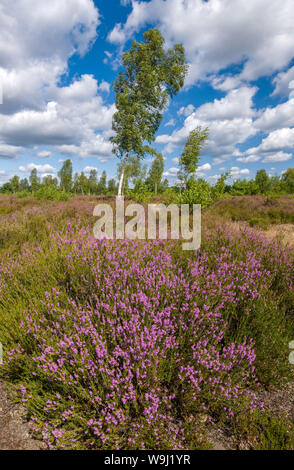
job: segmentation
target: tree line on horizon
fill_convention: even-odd
[[[269,193],[278,194],[294,194],[294,168],[288,168],[281,176],[270,176],[265,169],[258,170],[254,179],[236,179],[229,185],[227,181],[230,176],[230,172],[221,175],[217,182],[213,185],[203,178],[197,178],[197,169],[199,157],[195,158],[195,151],[193,152],[194,158],[193,164],[186,154],[192,141],[188,139],[188,145],[186,145],[182,155],[179,160],[180,169],[176,183],[170,186],[167,178],[163,178],[164,168],[164,161],[162,155],[158,153],[154,158],[149,171],[143,166],[139,158],[130,158],[124,169],[124,180],[122,188],[122,194],[129,195],[140,193],[149,193],[150,195],[163,194],[168,190],[178,194],[183,194],[198,186],[202,192],[208,189],[218,189],[219,194],[244,195],[265,195]],[[37,168],[31,171],[29,178],[21,178],[15,175],[0,187],[0,194],[36,195],[41,197],[59,192],[71,195],[93,195],[116,196],[118,188],[118,183],[114,178],[108,179],[105,169],[99,179],[97,169],[92,169],[88,176],[83,172],[73,174],[72,161],[67,159],[58,173],[58,178],[48,174],[42,178],[38,175]],[[121,164],[118,164],[118,180],[122,171]]]

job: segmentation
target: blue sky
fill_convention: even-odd
[[[4,100],[0,107],[0,185],[15,174],[26,178],[34,166],[41,175],[56,174],[65,159],[72,158],[74,171],[87,171],[96,167],[100,176],[105,169],[109,177],[116,177],[117,161],[111,151],[110,137],[112,116],[115,110],[112,84],[119,70],[121,53],[128,48],[134,38],[140,39],[144,31],[150,27],[159,27],[166,40],[167,47],[176,42],[183,43],[190,68],[184,89],[169,104],[156,137],[156,147],[163,153],[165,160],[165,175],[172,182],[176,180],[178,160],[189,132],[198,125],[210,128],[210,140],[202,155],[198,174],[214,182],[223,171],[231,170],[233,178],[254,178],[257,169],[264,168],[272,175],[281,175],[284,170],[293,166],[294,132],[294,5],[293,0],[173,0],[130,1],[126,0],[37,0],[0,0],[0,83]]]

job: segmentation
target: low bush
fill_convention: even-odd
[[[29,191],[25,190],[17,193],[16,192],[16,197],[22,199],[22,198],[26,198],[32,195],[31,194]]]
[[[161,195],[160,193],[160,197],[163,202],[168,205],[177,203],[178,201],[178,194],[175,190],[171,188],[167,188]]]
[[[203,179],[199,179],[195,180],[192,180],[185,191],[181,193],[178,197],[178,204],[200,204],[203,209],[212,204],[214,200],[213,201],[213,196],[211,188],[209,184]]]
[[[46,187],[42,187],[37,191],[33,194],[36,199],[44,200],[61,201],[67,201],[71,195],[70,194],[60,190],[57,188],[53,186],[50,186]]]
[[[259,413],[255,411],[251,415],[247,416],[240,414],[234,421],[234,434],[237,438],[236,441],[243,439],[248,444],[252,450],[293,450],[294,446],[294,436],[293,429],[289,420],[272,416],[269,412]]]
[[[250,219],[249,222],[250,227],[256,227],[261,229],[266,230],[269,228],[270,223],[268,219],[260,217],[254,217]]]
[[[138,180],[135,185],[134,189],[132,190],[128,190],[126,195],[130,198],[135,200],[136,202],[141,203],[148,203],[152,197],[153,193],[149,191],[148,186],[145,184],[140,180]]]

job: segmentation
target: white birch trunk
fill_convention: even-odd
[[[124,180],[125,168],[127,160],[128,154],[129,153],[127,153],[123,161],[123,164],[120,178],[118,190],[118,196],[122,196],[123,180]]]

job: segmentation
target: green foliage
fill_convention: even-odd
[[[291,194],[293,194],[294,192],[294,168],[289,168],[283,175],[282,180],[285,186],[286,191]]]
[[[190,133],[179,161],[180,168],[179,179],[183,181],[186,185],[189,177],[194,174],[197,168],[200,156],[201,151],[203,147],[207,142],[208,137],[209,133],[208,128],[202,128],[199,126],[190,132]]]
[[[250,227],[255,227],[260,228],[264,230],[268,229],[270,223],[266,218],[262,217],[254,217],[250,219],[249,222]]]
[[[58,184],[58,182],[57,178],[56,178],[51,175],[46,175],[43,179],[41,183],[47,187],[52,186],[56,188],[57,188]]]
[[[29,191],[25,190],[21,191],[17,193],[16,192],[16,197],[21,198],[21,199],[24,198],[31,196],[31,193]]]
[[[60,190],[57,188],[53,186],[48,186],[42,185],[34,194],[35,199],[44,200],[66,201],[70,198],[70,194]]]
[[[224,216],[229,219],[235,222],[242,221],[249,223],[250,226],[267,230],[271,224],[281,224],[294,223],[294,201],[293,196],[288,195],[283,197],[241,196],[227,196],[218,202],[212,209],[212,211],[220,216]]]
[[[251,414],[239,414],[234,420],[234,434],[241,437],[249,443],[252,450],[293,450],[294,446],[294,436],[293,427],[289,421],[285,418],[278,418],[272,415],[268,412],[259,413],[257,410]]]
[[[260,193],[263,194],[269,189],[270,184],[270,180],[266,170],[262,169],[257,171],[255,181]]]
[[[59,200],[69,196],[64,196],[64,193],[68,194],[72,193],[85,195],[94,194],[114,194],[116,183],[112,180],[108,189],[107,184],[107,178],[106,171],[103,171],[100,179],[98,183],[96,169],[91,169],[88,178],[83,171],[79,174],[76,172],[72,182],[72,164],[71,160],[67,160],[62,166],[58,174],[60,178],[60,184],[58,184],[58,179],[50,174],[43,177],[42,184],[36,168],[32,170],[29,178],[30,182],[25,178],[20,180],[17,175],[13,176],[9,182],[0,187],[0,193],[6,194],[10,194],[14,193],[20,197],[26,197],[28,193],[35,195],[38,198],[42,198],[54,200]],[[48,190],[43,189],[48,187]]]
[[[203,178],[195,179],[191,178],[187,184],[187,189],[179,195],[178,200],[178,204],[200,204],[204,208],[205,208],[213,203],[213,198],[211,186]]]
[[[95,194],[97,190],[98,181],[97,179],[97,175],[98,173],[96,169],[91,169],[88,180],[88,185],[90,194]]]
[[[279,176],[271,176],[271,177],[267,174],[266,170],[262,169],[257,171],[255,179],[247,180],[241,180],[239,179],[235,180],[231,186],[227,187],[227,191],[232,195],[240,196],[241,195],[265,195],[292,194],[294,193],[293,175],[294,171],[293,169],[289,168],[283,175],[281,179]]]
[[[100,178],[97,188],[97,194],[105,195],[107,191],[107,175],[105,170],[104,169]]]
[[[14,193],[15,193],[19,191],[20,189],[20,182],[19,177],[15,175],[10,181],[11,186],[13,194]]]
[[[225,172],[227,173],[222,174],[215,184],[212,188],[212,197],[214,201],[217,201],[223,197],[225,192],[226,185],[226,181],[229,176],[230,176],[230,172]]]
[[[259,188],[258,190],[258,186],[255,181],[256,180],[251,180],[249,181],[237,179],[233,183],[231,187],[229,187],[229,190],[230,194],[238,196],[241,195],[254,195],[258,194]]]
[[[134,190],[130,193],[131,197],[134,197],[135,201],[139,203],[147,203],[150,201],[152,194],[149,190],[147,185],[141,180],[138,180],[135,185]]]
[[[144,141],[153,142],[154,135],[160,124],[162,118],[161,113],[167,103],[168,97],[176,95],[183,85],[187,70],[183,45],[177,45],[172,49],[164,50],[164,40],[158,29],[150,30],[144,33],[142,44],[134,40],[129,51],[123,53],[122,62],[124,71],[120,72],[114,86],[116,94],[116,106],[118,111],[113,116],[113,129],[117,134],[111,139],[115,146],[114,151],[120,155],[132,151],[140,156],[144,156]]]
[[[140,158],[138,156],[130,155],[126,164],[122,162],[118,162],[118,177],[120,178],[122,172],[124,169],[124,174],[125,184],[124,189],[127,190],[130,180],[133,185],[135,185],[137,181],[145,179],[146,173],[146,167],[142,166]]]
[[[110,195],[115,195],[117,192],[117,185],[114,179],[110,179],[108,182],[107,193]]]
[[[0,188],[0,193],[3,194],[9,194],[13,193],[12,187],[10,182],[6,182],[8,183],[4,183]]]
[[[73,192],[76,194],[81,194],[83,195],[88,194],[89,190],[89,184],[88,179],[84,173],[85,172],[81,172],[81,174],[75,173],[74,177],[73,186]]]
[[[178,203],[178,193],[172,188],[166,188],[162,194],[160,195],[163,200],[165,204],[170,205],[168,204]]]
[[[157,192],[161,192],[161,186],[162,176],[164,169],[164,162],[162,154],[158,153],[157,153],[154,158],[149,173],[146,183],[150,190],[151,191],[155,192],[157,195]]]
[[[72,163],[70,159],[68,159],[63,163],[62,167],[58,173],[58,175],[60,179],[60,187],[63,191],[68,192],[70,192],[72,188]]]
[[[32,193],[35,193],[37,190],[40,184],[40,179],[37,175],[37,169],[34,168],[31,172],[29,179]]]
[[[28,178],[25,178],[20,180],[20,186],[19,190],[22,191],[29,191],[30,189],[29,183],[27,179]]]
[[[112,127],[115,133],[111,140],[114,146],[113,151],[121,159],[125,154],[124,165],[127,161],[129,153],[141,158],[147,153],[154,153],[145,142],[151,143],[154,139],[155,134],[159,127],[162,119],[162,113],[169,98],[177,94],[184,84],[184,79],[187,72],[187,66],[185,62],[185,55],[183,46],[178,44],[166,51],[164,47],[164,39],[158,29],[151,29],[144,33],[142,42],[133,41],[130,50],[124,53],[122,57],[123,71],[119,73],[114,85],[116,97],[115,102],[117,110],[113,117]]]
[[[289,323],[285,322],[286,314],[286,308],[282,301],[278,306],[274,296],[267,295],[260,299],[256,300],[253,307],[248,307],[242,312],[235,312],[230,318],[230,310],[229,308],[227,314],[230,325],[228,336],[237,341],[241,338],[247,337],[251,337],[255,339],[256,367],[258,380],[265,386],[272,384],[280,385],[282,381],[291,380],[294,373],[289,364],[288,357],[289,353],[288,344],[291,339],[291,334],[294,324],[292,318]],[[286,293],[281,288],[282,296]],[[269,331],[271,332],[269,341]],[[241,315],[237,318],[238,313]]]

